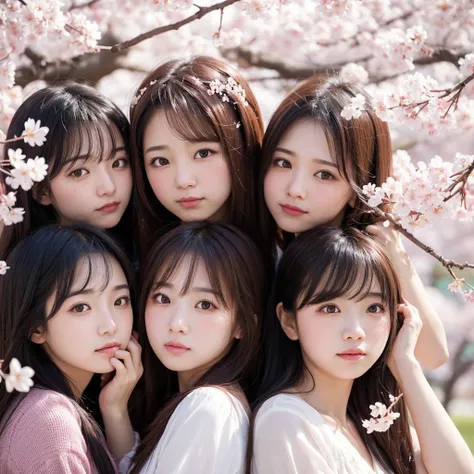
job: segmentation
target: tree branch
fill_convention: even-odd
[[[77,9],[87,8],[92,6],[100,1],[101,0],[90,0],[89,2],[82,4],[72,4],[69,10],[70,11]]]
[[[474,265],[467,262],[461,263],[455,261],[444,257],[438,253],[431,247],[425,244],[398,223],[390,213],[383,212],[380,208],[372,208],[375,214],[383,220],[389,220],[397,230],[409,240],[424,251],[439,261],[449,272],[453,277],[452,268],[457,268],[461,270],[465,268],[474,268]]]
[[[132,39],[121,43],[118,43],[110,47],[102,47],[105,49],[110,49],[111,52],[115,53],[123,51],[150,38],[163,34],[170,31],[177,30],[183,26],[197,20],[214,11],[218,10],[222,10],[231,5],[240,1],[241,0],[226,0],[208,7],[198,7],[199,9],[196,13],[180,21],[167,25],[159,27],[139,35]]]
[[[257,56],[247,49],[241,48],[229,50],[223,52],[224,56],[229,57],[235,54],[237,59],[248,65],[272,70],[276,71],[282,79],[287,79],[302,80],[315,74],[326,73],[338,73],[347,62],[336,63],[311,67],[295,67],[289,66],[279,60],[275,60],[262,56]],[[446,49],[442,49],[434,52],[429,56],[425,56],[414,59],[413,64],[423,66],[443,62],[450,62],[458,67],[458,60],[469,53],[461,52],[456,54]],[[372,83],[378,83],[386,80],[393,79],[405,73],[405,72],[386,76],[373,76],[368,80]],[[352,62],[360,63],[367,61],[372,58],[372,54],[358,59]]]

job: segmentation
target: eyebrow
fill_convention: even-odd
[[[80,161],[82,160],[86,160],[90,158],[90,155],[84,154],[86,155],[80,155],[76,157],[72,157],[68,159],[64,162],[64,166],[72,162]],[[126,147],[116,147],[118,148],[113,148],[109,159],[113,159],[118,152],[122,151],[126,151]]]
[[[150,152],[152,151],[156,151],[169,150],[170,148],[169,146],[165,145],[156,145],[148,147],[145,151],[145,154]],[[220,146],[220,142],[215,140],[209,139],[206,140],[186,140],[186,142],[191,143],[189,144],[194,145],[204,143],[212,143]]]
[[[95,293],[98,290],[91,288],[87,289],[75,291],[71,292],[67,297],[67,299],[80,295],[86,295]],[[113,291],[118,291],[124,289],[130,290],[129,289],[129,285],[127,284],[116,285],[112,290]]]
[[[213,288],[201,287],[192,287],[189,291],[196,293],[208,293],[213,295],[217,295],[217,292],[212,289]],[[152,292],[160,288],[164,288],[173,289],[175,288],[173,284],[160,282],[161,281],[156,281],[158,282],[155,282],[152,288]]]
[[[337,169],[338,168],[336,164],[330,161],[317,158],[313,158],[312,162],[316,162],[320,164],[324,164],[333,167]],[[297,154],[290,150],[285,148],[279,147],[278,146],[275,150],[289,155],[295,157],[297,156]]]

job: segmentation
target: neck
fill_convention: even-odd
[[[91,372],[86,371],[70,365],[57,358],[49,349],[49,345],[45,344],[45,349],[49,356],[53,362],[65,376],[76,400],[79,400],[87,386],[90,382],[94,374]]]
[[[353,384],[353,380],[340,379],[333,376],[316,368],[312,367],[310,371],[306,370],[302,381],[294,388],[299,392],[303,399],[323,415],[327,415],[343,425],[347,426],[347,408],[350,395]]]

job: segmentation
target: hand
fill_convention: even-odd
[[[383,222],[377,222],[376,224],[368,225],[365,230],[378,242],[383,246],[392,260],[398,261],[402,257],[406,257],[406,252],[402,240],[400,232],[396,230],[391,222],[388,227],[384,227]]]
[[[131,337],[126,350],[116,350],[114,357],[110,358],[111,365],[115,368],[115,372],[102,375],[102,389],[99,398],[99,405],[103,416],[112,415],[120,415],[128,412],[128,401],[132,392],[143,373],[143,368],[141,360],[141,347],[137,340],[137,333],[135,332]]]
[[[397,336],[389,358],[389,367],[392,373],[400,384],[401,373],[406,364],[418,364],[415,355],[415,349],[423,324],[418,311],[414,306],[403,300],[404,304],[399,304],[397,308],[398,313],[403,317],[403,324]]]

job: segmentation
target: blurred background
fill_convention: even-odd
[[[267,121],[283,96],[300,80],[312,74],[339,75],[344,79],[362,84],[374,95],[400,90],[402,82],[409,74],[422,74],[435,80],[440,89],[451,88],[465,77],[458,61],[474,51],[474,9],[471,1],[429,0],[245,0],[212,1],[166,0],[18,1],[8,0],[0,3],[0,129],[6,130],[13,114],[23,99],[34,90],[64,78],[90,82],[127,112],[137,86],[148,71],[170,58],[201,54],[223,57],[239,68],[250,82]],[[450,360],[440,368],[427,373],[430,382],[474,451],[474,305],[446,289],[452,278],[438,261],[409,242],[404,242],[444,322],[449,342]],[[401,120],[390,124],[394,149],[408,150],[413,162],[428,161],[437,155],[450,162],[457,153],[474,154],[474,88],[471,82],[464,88],[456,110],[451,110],[452,123],[445,124],[427,119],[407,123]],[[474,263],[474,223],[451,220],[441,220],[416,231],[416,236],[446,258]],[[457,271],[457,276],[474,285],[474,270]]]

